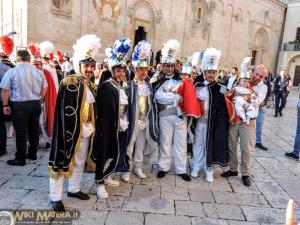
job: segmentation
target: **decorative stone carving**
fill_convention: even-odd
[[[114,20],[114,19],[120,15],[120,7],[121,9],[120,1],[116,0],[93,0],[93,5],[97,12],[99,16],[105,20],[110,21]]]
[[[202,34],[203,38],[208,38],[209,33],[211,29],[211,13],[216,7],[216,6],[215,2],[210,2],[209,4],[204,0],[193,0],[192,3],[192,13],[193,17],[192,26],[192,36],[194,36],[198,30],[202,30]]]
[[[71,16],[72,12],[72,0],[51,0],[51,12],[57,14],[67,16]]]
[[[147,0],[137,0],[129,7],[128,8],[128,16],[132,18],[132,19],[136,18],[136,11],[138,8],[145,7],[149,9],[151,9],[151,11],[153,15],[153,21],[157,22],[155,23],[160,23],[160,22],[162,18],[162,10],[157,10],[153,3],[151,1]]]

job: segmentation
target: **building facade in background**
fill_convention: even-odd
[[[294,86],[298,86],[300,83],[300,0],[289,0],[287,9],[285,25],[281,51],[280,54],[278,66],[278,70],[276,71],[284,70],[291,76]]]
[[[31,42],[40,42],[46,40],[52,41],[59,50],[65,51],[71,54],[74,42],[83,34],[92,33],[102,38],[102,47],[98,56],[99,60],[104,60],[104,49],[112,45],[116,37],[125,36],[131,39],[134,44],[145,38],[152,44],[154,56],[166,40],[173,38],[177,39],[181,44],[181,56],[187,56],[211,46],[222,49],[222,57],[219,68],[227,70],[234,65],[239,66],[243,58],[248,55],[253,56],[253,63],[265,63],[273,73],[277,69],[278,53],[280,49],[286,9],[286,5],[278,0],[152,0],[0,0],[1,13],[0,18],[3,22],[0,32],[4,33],[14,30],[19,33],[15,37],[16,45],[22,47]]]

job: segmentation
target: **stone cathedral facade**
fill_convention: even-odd
[[[280,48],[284,24],[286,5],[278,0],[0,0],[1,13],[0,18],[3,23],[0,27],[2,34],[14,30],[19,34],[14,37],[17,48],[26,46],[29,42],[40,42],[46,40],[52,41],[58,49],[72,54],[72,44],[82,35],[89,33],[97,34],[102,40],[102,46],[98,56],[99,60],[104,60],[104,49],[110,46],[117,37],[124,36],[130,38],[133,44],[145,38],[152,44],[154,55],[162,47],[164,42],[169,39],[177,39],[181,44],[181,55],[186,56],[212,46],[222,50],[222,58],[220,64],[220,69],[228,70],[234,65],[239,66],[244,56],[253,56],[254,63],[263,63],[268,66],[271,72],[275,72],[277,66],[278,54]]]

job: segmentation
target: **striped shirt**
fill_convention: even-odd
[[[5,64],[1,62],[0,63],[0,84],[1,82],[1,81],[6,72],[11,68],[12,67],[10,67]],[[2,91],[1,87],[0,89],[0,93]],[[2,100],[3,99],[0,99],[0,103]]]
[[[8,70],[4,76],[0,84],[0,88],[10,90],[10,100],[16,102],[36,100],[42,99],[40,93],[42,88],[46,88],[48,86],[44,76],[43,72],[34,67],[29,63],[19,63],[16,67]]]

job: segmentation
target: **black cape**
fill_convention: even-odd
[[[82,129],[81,118],[81,106],[85,100],[86,90],[83,83],[83,78],[77,75],[70,75],[62,80],[58,92],[56,103],[52,142],[51,147],[48,167],[51,177],[56,179],[60,176],[67,178],[71,176],[77,151],[80,145],[80,138]],[[90,148],[87,159],[87,168],[92,171],[95,166],[90,157],[92,152],[92,146],[94,134],[91,135]],[[90,81],[88,85],[93,94],[95,92],[95,86]],[[94,114],[92,117],[92,124],[94,124]]]
[[[95,181],[98,183],[103,183],[104,179],[117,170],[118,165],[121,152],[119,146],[119,108],[120,88],[116,81],[111,78],[98,86],[97,94],[96,99],[96,116],[97,114],[96,123],[96,133],[94,143],[94,147],[92,155],[92,159],[96,164],[96,168]],[[126,155],[126,164],[129,169],[128,158]]]
[[[206,158],[207,162],[207,166],[210,167],[214,164],[217,164],[223,166],[227,166],[229,161],[229,155],[228,148],[229,150],[228,141],[228,135],[229,125],[228,118],[229,118],[225,100],[224,94],[219,91],[221,91],[221,87],[216,81],[207,85],[208,90],[209,94],[209,101],[208,122],[207,129],[206,148],[207,156]]]

